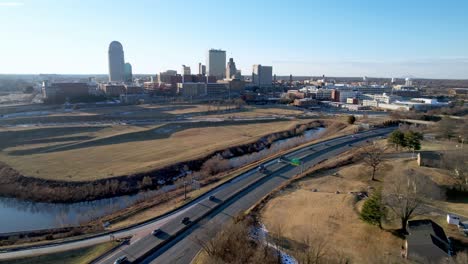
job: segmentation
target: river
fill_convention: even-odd
[[[132,205],[178,187],[174,185],[169,185],[158,190],[141,192],[137,194],[103,199],[92,201],[67,204],[55,203],[47,203],[33,202],[10,198],[0,197],[0,233],[4,233],[55,228],[78,225],[125,208]],[[230,159],[233,164],[240,166],[269,155],[281,149],[291,148],[301,143],[312,140],[318,137],[323,128],[306,130],[303,135],[281,140],[274,142],[270,148],[252,154]]]

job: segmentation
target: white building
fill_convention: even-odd
[[[405,86],[413,86],[413,82],[411,78],[406,78],[405,81]]]
[[[108,54],[109,72],[109,82],[123,82],[124,80],[124,64],[125,66],[124,57],[124,53],[123,48],[121,43],[117,41],[112,41],[109,46]]]
[[[254,65],[253,64],[252,79],[252,84],[256,85],[260,87],[267,87],[271,86],[273,81],[272,66],[264,66],[258,64]]]
[[[226,56],[226,51],[213,49],[210,49],[207,54],[207,64],[206,62],[208,76],[214,76],[219,80],[223,79],[227,76],[225,76]]]

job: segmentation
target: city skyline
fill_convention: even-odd
[[[249,5],[243,1],[236,6],[216,5],[214,1],[204,1],[184,4],[185,9],[174,9],[179,4],[166,1],[119,1],[113,5],[108,1],[82,1],[72,5],[63,1],[7,1],[0,0],[0,30],[7,37],[0,45],[0,74],[32,74],[45,73],[68,74],[105,74],[107,70],[106,49],[111,41],[119,41],[124,47],[127,58],[132,64],[134,74],[154,74],[170,69],[180,69],[180,65],[186,65],[197,70],[199,62],[205,63],[205,53],[212,48],[226,50],[226,56],[235,60],[237,68],[248,76],[254,64],[272,65],[277,76],[295,75],[300,76],[338,76],[401,77],[468,79],[468,31],[463,25],[468,24],[468,18],[463,15],[468,9],[468,3],[461,1],[448,1],[441,3],[434,1],[395,1],[384,3],[345,1],[329,4],[324,1],[293,1],[286,4],[276,1],[260,1]],[[101,14],[84,20],[91,9]],[[234,23],[227,18],[233,14],[240,14]],[[182,23],[194,28],[190,32],[183,30]],[[252,21],[262,21],[257,25],[262,28],[251,27]],[[209,25],[211,30],[206,30],[198,25]],[[150,15],[154,10],[158,10],[158,16]],[[229,25],[234,29],[227,31],[223,30]],[[106,29],[110,23],[114,27]]]

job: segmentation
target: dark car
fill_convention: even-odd
[[[153,230],[151,233],[154,237],[155,236],[161,232],[161,229],[158,228],[158,229]]]
[[[186,225],[190,222],[190,218],[188,217],[184,217],[181,222],[182,222],[182,224]]]
[[[126,256],[122,256],[118,258],[114,261],[114,264],[119,264],[128,263],[128,258]]]
[[[282,163],[281,162],[285,161],[286,157],[285,159],[285,156],[280,156],[277,161],[278,163]]]
[[[210,201],[212,201],[216,200],[216,197],[213,195],[212,194],[209,198]]]
[[[258,166],[257,171],[258,172],[264,172],[265,170],[265,166],[262,164]]]

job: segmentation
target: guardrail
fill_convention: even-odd
[[[162,248],[176,239],[186,231],[209,215],[215,212],[221,208],[225,206],[237,198],[257,185],[262,181],[264,181],[272,175],[270,174],[262,174],[262,176],[256,179],[242,188],[235,192],[230,195],[220,203],[209,209],[201,215],[196,218],[188,224],[183,226],[177,231],[166,239],[157,244],[153,248],[134,259],[132,262],[138,263],[144,260],[152,254]],[[330,151],[335,150],[350,143],[344,142],[336,145],[330,146],[326,148],[313,153],[315,155]],[[358,142],[377,136],[375,135],[369,135],[369,136],[357,138],[352,142]],[[281,167],[280,170],[284,168],[293,165],[285,164],[285,166]],[[376,135],[385,134],[388,132],[382,132]],[[273,161],[269,160],[268,163]]]
[[[154,218],[146,220],[142,222],[126,227],[117,230],[106,232],[96,234],[80,238],[54,242],[49,243],[41,245],[31,246],[26,246],[14,248],[5,249],[0,252],[3,253],[42,248],[50,247],[58,245],[64,245],[68,244],[82,241],[101,237],[109,235],[114,235],[128,231],[148,224],[157,221],[193,205],[201,200],[205,199],[210,193],[214,192],[218,189],[223,187],[228,184],[234,181],[238,178],[243,176],[244,174],[254,172],[257,168],[253,168],[219,185],[208,191],[204,194],[193,200],[177,208],[173,209]],[[293,150],[284,154],[285,156],[296,155],[307,150],[306,148],[310,147],[310,145],[316,145],[325,144],[342,139],[351,135],[344,135],[321,142],[313,144],[307,145],[299,149]],[[273,157],[260,164],[267,164],[277,159],[277,157]],[[358,135],[376,131],[374,130],[370,130],[362,133],[355,134],[353,135]],[[357,140],[369,138],[375,136],[373,135],[362,138],[357,138]]]

